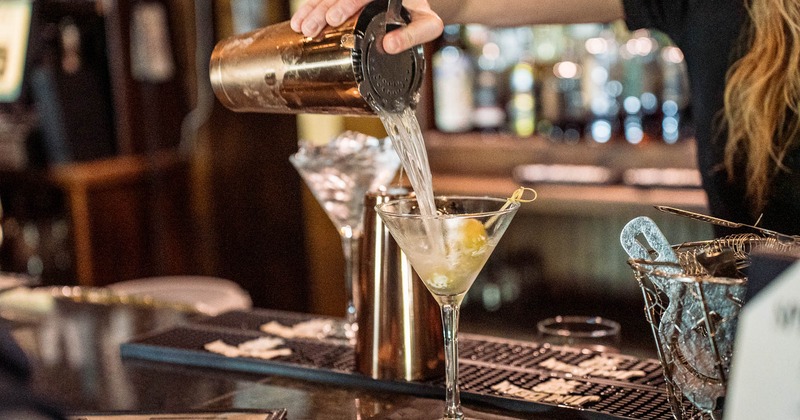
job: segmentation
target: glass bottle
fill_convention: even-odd
[[[533,38],[533,34],[530,28],[522,27],[515,31],[516,38],[520,48],[520,56],[511,67],[509,74],[509,82],[510,96],[506,107],[507,109],[509,129],[513,134],[519,137],[529,137],[533,135],[535,128],[536,115],[535,94],[535,72],[533,56],[531,51]]]
[[[661,95],[661,139],[668,144],[673,144],[691,135],[692,128],[688,121],[687,114],[689,103],[689,85],[683,53],[679,48],[673,45],[666,45],[660,50],[659,59],[663,76],[663,83]]]
[[[433,86],[435,122],[437,130],[448,133],[468,132],[473,128],[471,117],[474,107],[473,91],[474,65],[462,42],[462,27],[458,25],[446,25],[442,36],[443,46],[433,54],[432,59]]]
[[[474,96],[475,108],[472,114],[472,122],[476,130],[484,132],[498,132],[503,130],[507,116],[503,104],[504,102],[502,98],[504,86],[502,74],[504,67],[504,60],[500,46],[497,41],[497,33],[486,27],[475,25],[470,25],[471,34],[469,36],[473,41],[472,45],[476,51],[477,63],[474,84]]]

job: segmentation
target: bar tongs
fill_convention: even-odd
[[[753,225],[735,222],[730,221],[712,216],[667,206],[654,206],[657,210],[668,213],[720,226],[731,228],[748,228],[756,231],[768,237],[772,237],[781,242],[788,243],[800,243],[800,236],[785,234]]]

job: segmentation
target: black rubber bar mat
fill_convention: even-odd
[[[462,333],[459,337],[459,380],[462,402],[473,401],[522,413],[550,413],[557,417],[597,419],[673,419],[659,362],[654,359],[643,359],[622,355],[601,353],[565,347]],[[272,320],[288,326],[323,316],[269,310],[229,312],[188,325],[152,333],[122,344],[121,353],[123,357],[218,369],[292,377],[316,382],[368,388],[432,398],[444,398],[444,378],[417,382],[376,380],[355,371],[353,347],[339,339],[285,339],[281,347],[291,349],[291,353],[271,359],[248,357],[231,357],[206,350],[205,344],[220,340],[232,347],[267,335],[258,328]]]

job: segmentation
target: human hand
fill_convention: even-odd
[[[427,0],[404,0],[403,4],[411,16],[411,21],[408,25],[387,33],[383,40],[383,48],[387,53],[395,54],[420,44],[436,39],[443,31],[443,21],[431,8]],[[292,17],[290,25],[293,30],[307,36],[312,37],[318,35],[326,25],[339,26],[369,3],[372,0],[307,0],[304,5],[299,8]]]

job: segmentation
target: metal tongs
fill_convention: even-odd
[[[734,222],[703,214],[667,206],[655,206],[656,209],[660,211],[709,223],[720,226],[732,228],[750,228],[766,236],[774,238],[782,242],[793,242],[800,243],[800,236],[785,234],[752,225]]]
[[[385,20],[386,30],[387,33],[398,28],[406,25],[406,23],[402,16],[402,0],[389,0],[387,12],[385,16]]]

